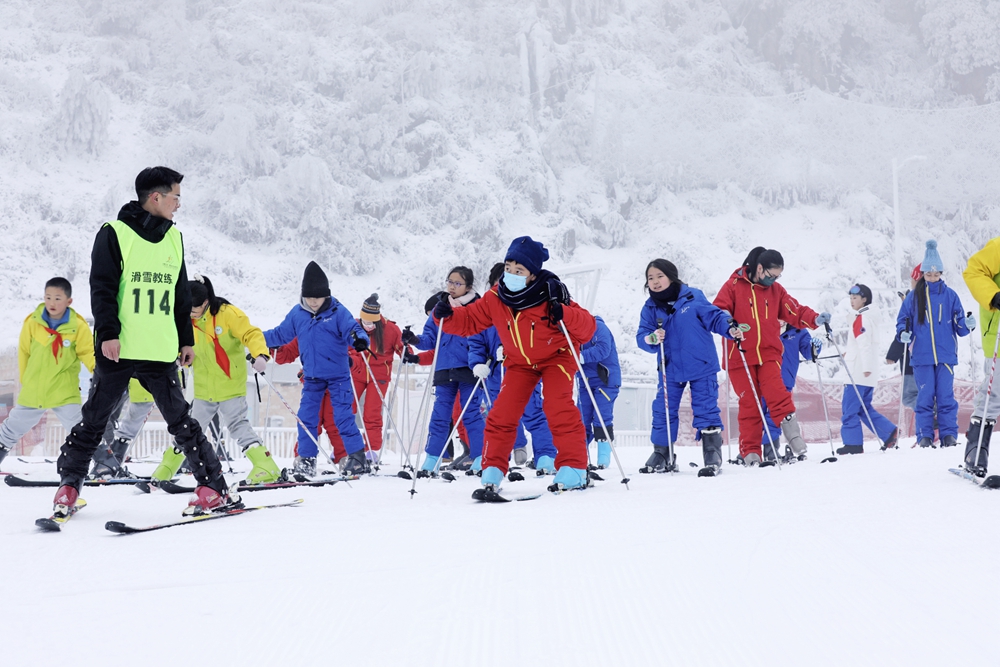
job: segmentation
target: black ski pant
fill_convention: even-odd
[[[227,489],[219,460],[197,421],[190,416],[190,406],[185,400],[178,380],[177,365],[172,362],[121,360],[117,363],[105,358],[99,348],[95,350],[96,367],[88,398],[82,409],[82,421],[73,428],[62,447],[57,467],[63,485],[70,485],[80,489],[88,470],[89,463],[102,438],[105,429],[131,378],[135,377],[144,388],[152,394],[156,405],[167,424],[168,432],[174,437],[176,446],[185,453],[199,484],[209,486],[221,493]]]

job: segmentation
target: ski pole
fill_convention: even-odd
[[[364,446],[367,450],[367,456],[372,457],[372,451],[369,437],[362,413],[360,421],[360,432],[362,436]],[[348,379],[351,386],[352,396],[354,400],[354,405],[357,411],[361,411],[361,407],[358,393],[354,384],[353,377]],[[370,468],[369,472],[373,475],[375,471]]]
[[[582,364],[564,322],[560,318],[559,325],[567,341],[571,353],[577,366],[578,371],[583,379],[583,381],[595,411],[597,414],[603,430],[605,434],[608,434],[608,430],[601,414],[592,390],[584,372]],[[622,477],[621,483],[625,485],[627,490],[629,490],[628,484],[629,478],[625,475],[624,470],[620,462],[613,439],[609,439],[608,442]],[[587,473],[589,479],[589,470]]]
[[[979,456],[982,446],[984,430],[985,430],[987,415],[987,410],[992,389],[998,353],[1000,350],[1000,328],[998,328],[988,383],[987,390],[984,400],[983,413],[981,417],[980,430],[978,437],[975,459],[973,464],[977,469],[979,466]]]
[[[724,344],[723,345],[723,354],[726,361],[726,392],[725,399],[726,421],[727,447],[727,459],[731,464],[733,461],[731,451],[731,435],[732,433],[731,424],[730,401],[731,383],[729,372],[729,357],[725,355]]]
[[[400,377],[402,374],[402,362],[399,368],[395,369],[395,374],[389,394],[387,403],[382,403],[387,414],[391,416],[395,403]],[[402,447],[402,436],[400,431],[394,421],[389,423],[395,435]],[[384,446],[379,452],[377,463],[381,464],[381,460],[384,449]],[[390,370],[393,368],[390,365]]]
[[[825,419],[828,430],[830,446],[831,448],[831,456],[822,460],[821,463],[830,462],[835,462],[838,460],[834,448],[831,423],[830,422],[826,400],[825,391],[822,379],[822,374],[817,360],[816,362],[817,374],[821,395],[821,399],[823,406]]]
[[[385,397],[378,384],[370,365],[369,359],[362,353],[361,355],[364,362],[368,373],[371,378],[372,383],[379,398],[384,411],[386,407]],[[395,424],[390,413],[386,411],[386,419],[383,419],[383,424],[388,423],[392,428],[394,432],[397,431]],[[381,458],[381,448],[376,461],[376,466]],[[384,428],[383,430],[383,440],[384,438]]]
[[[222,431],[220,421],[218,418],[218,413],[217,411],[209,421],[208,428],[208,434],[212,437],[214,448],[218,457],[220,451],[222,452],[227,463],[229,474],[235,474],[231,464],[231,458],[225,447],[225,442],[222,436]]]
[[[904,426],[905,408],[903,401],[905,386],[905,382],[908,351],[908,344],[903,344],[903,352],[900,360],[902,373],[901,376],[900,399],[897,427],[899,431],[897,439],[905,436]],[[905,318],[906,325],[905,330],[909,332],[910,326],[910,318]]]
[[[742,345],[742,338],[734,341],[739,352],[745,369],[752,392],[764,429],[768,436],[768,440],[778,468],[781,469],[781,461],[776,449],[770,429],[767,426],[766,420],[761,403],[754,384],[753,378],[748,365]]]
[[[668,470],[672,473],[676,473],[676,468],[673,447],[673,441],[671,425],[671,418],[669,406],[666,367],[667,364],[664,349],[664,339],[659,339],[660,364],[661,378],[663,386],[664,396],[665,419],[668,437],[668,452],[670,459],[668,462]],[[658,330],[662,330],[664,321],[663,319],[657,319]]]
[[[302,428],[302,429],[322,453],[326,456],[330,463],[336,465],[330,452],[323,447],[318,439],[309,429],[274,385],[269,380],[266,374],[255,373],[262,377],[280,401],[288,411],[295,419]]]
[[[855,382],[848,366],[841,353],[839,346],[833,338],[831,329],[829,323],[825,323],[827,338],[834,346],[842,365],[847,373],[850,382],[861,405],[868,423],[870,430],[876,435],[876,439],[879,439],[875,429],[875,425],[862,398],[859,390]],[[864,439],[862,432],[862,440]]]
[[[433,382],[434,376],[439,358],[440,346],[442,338],[444,323],[447,318],[440,318],[437,324],[437,331],[434,349],[434,353],[430,368],[430,372],[425,389],[424,399],[427,399],[430,393]],[[417,475],[413,474],[413,483],[409,492],[412,500],[416,491],[415,490]],[[418,419],[413,429],[419,428],[422,420],[418,411]],[[416,451],[416,462],[420,463],[420,452]],[[421,410],[423,410],[424,404],[424,400],[421,401]],[[409,461],[409,449],[406,455]],[[429,441],[429,429],[427,439]],[[413,439],[411,439],[411,447],[413,443]],[[425,449],[427,444],[425,440]],[[413,470],[416,471],[416,466]]]

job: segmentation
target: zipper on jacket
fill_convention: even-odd
[[[926,302],[926,306],[928,321],[931,337],[931,343],[934,361],[935,366],[938,364],[938,359],[936,351],[936,344],[932,311],[930,299],[930,294],[929,285],[925,283],[925,291],[927,300]]]
[[[530,346],[533,350],[534,344],[534,336],[535,324],[534,320],[531,324],[530,337]]]
[[[522,313],[518,312],[514,317],[514,325],[513,330],[515,343],[525,360],[527,364],[532,365],[532,363],[525,351],[520,335],[518,324],[518,319]]]
[[[755,285],[751,285],[751,293],[753,298],[752,309],[757,328],[757,337],[756,348],[758,365],[762,363],[762,358],[760,349],[762,334],[757,305],[756,295],[754,289]]]

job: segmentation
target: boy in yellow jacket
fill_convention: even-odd
[[[79,384],[80,363],[93,373],[95,363],[92,333],[84,318],[69,307],[72,302],[72,288],[69,281],[61,277],[54,277],[45,284],[44,301],[25,319],[20,336],[18,350],[19,374],[21,387],[16,404],[0,427],[0,462],[26,433],[37,424],[47,409],[51,408],[68,432],[81,420],[81,394]]]
[[[246,481],[250,484],[260,484],[278,481],[282,473],[247,418],[246,385],[247,381],[246,350],[250,352],[255,371],[264,372],[268,358],[268,348],[261,330],[253,326],[244,312],[216,294],[208,277],[196,276],[190,283],[192,298],[191,317],[195,341],[195,359],[192,367],[194,376],[194,399],[191,415],[206,431],[216,414],[254,466]],[[152,475],[154,481],[171,479],[185,458],[184,453],[168,446],[161,463]]]

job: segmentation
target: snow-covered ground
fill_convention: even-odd
[[[626,448],[619,452],[632,481],[627,491],[615,469],[593,490],[504,505],[477,505],[469,497],[478,480],[420,481],[411,501],[408,482],[385,476],[327,488],[272,491],[245,496],[253,505],[305,498],[302,505],[135,536],[115,536],[102,528],[109,519],[142,526],[179,518],[184,496],[142,495],[130,488],[84,489],[89,504],[59,535],[35,532],[33,520],[47,513],[53,490],[0,487],[0,534],[7,562],[4,586],[3,665],[172,665],[180,661],[208,665],[764,665],[904,665],[991,664],[996,652],[997,611],[987,592],[1000,585],[1000,572],[991,557],[1000,499],[945,471],[960,460],[959,450],[911,450],[912,438],[897,451],[865,454],[820,464],[825,448],[813,444],[810,460],[777,470],[727,467],[719,479],[699,479],[687,462],[701,459],[695,448],[680,448],[681,474],[639,476],[646,449]],[[42,476],[54,470],[14,460],[4,470]],[[543,490],[541,479],[505,485],[511,495]]]

